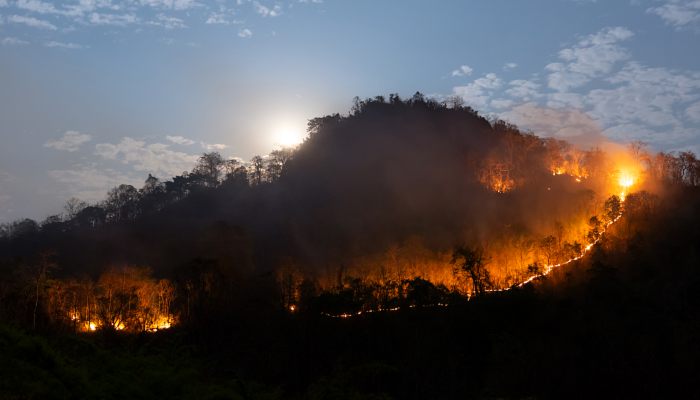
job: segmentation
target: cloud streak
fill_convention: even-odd
[[[92,138],[92,136],[88,134],[81,133],[77,131],[66,131],[61,138],[54,140],[50,140],[45,143],[43,147],[52,148],[61,151],[74,152],[78,150],[85,143],[89,142]]]
[[[86,48],[86,46],[74,43],[68,42],[49,41],[45,43],[45,46],[51,48],[75,49],[81,49]]]
[[[29,27],[40,29],[51,30],[57,30],[57,27],[53,24],[45,20],[38,19],[33,17],[29,17],[17,15],[13,15],[8,17],[8,21],[12,23],[25,25]]]
[[[100,201],[104,199],[108,190],[121,184],[127,184],[138,185],[143,179],[108,168],[102,168],[95,164],[78,164],[69,169],[60,169],[48,171],[48,175],[54,180],[62,184],[65,189],[66,197],[77,197],[85,201],[94,202]]]
[[[168,178],[189,170],[193,167],[199,156],[171,150],[168,144],[158,143],[147,144],[146,142],[129,137],[124,137],[120,142],[115,144],[107,143],[101,143],[96,145],[95,150],[95,154],[107,160],[114,160],[130,166],[136,170],[156,175],[163,178]]]
[[[683,28],[689,26],[700,24],[700,0],[694,0],[689,1],[685,0],[671,0],[673,1],[668,1],[664,4],[656,7],[651,7],[647,9],[647,13],[653,14],[658,16],[667,24],[679,28]]]
[[[461,65],[460,67],[452,71],[451,76],[456,77],[468,76],[472,75],[473,69],[467,65]]]

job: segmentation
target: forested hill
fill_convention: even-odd
[[[58,263],[58,275],[96,275],[110,265],[146,265],[165,277],[194,260],[205,259],[241,274],[270,271],[282,265],[293,264],[307,273],[333,275],[364,257],[383,256],[394,249],[409,246],[429,254],[423,258],[434,258],[463,242],[496,248],[515,237],[543,238],[557,234],[560,246],[566,239],[575,242],[578,226],[588,219],[603,195],[610,161],[600,149],[578,150],[561,141],[539,138],[503,121],[490,121],[457,102],[440,104],[419,94],[406,101],[395,95],[357,101],[347,116],[337,114],[310,120],[307,140],[296,149],[279,149],[264,157],[254,157],[248,164],[226,159],[215,153],[203,154],[194,170],[163,182],[150,175],[141,189],[124,184],[109,191],[104,202],[88,205],[73,199],[63,214],[50,217],[39,224],[27,219],[3,226],[0,255],[4,263],[30,263],[43,252],[50,252]],[[368,262],[378,269],[381,259]]]
[[[487,224],[504,210],[493,209],[496,196],[477,181],[488,155],[495,153],[507,136],[528,147],[528,152],[510,148],[521,179],[537,179],[548,174],[544,157],[544,142],[502,122],[491,123],[469,108],[442,105],[418,95],[406,102],[393,95],[388,102],[381,98],[357,102],[348,116],[332,115],[309,121],[309,137],[296,151],[282,149],[244,164],[211,153],[203,155],[194,170],[164,182],[150,176],[141,189],[123,185],[110,190],[103,203],[88,205],[73,201],[64,214],[50,217],[39,224],[26,220],[6,225],[0,251],[3,258],[29,257],[47,249],[56,253],[64,274],[97,273],[106,266],[122,263],[150,266],[157,271],[168,270],[184,262],[200,257],[220,260],[245,270],[273,267],[280,259],[290,258],[321,263],[338,262],[338,257],[384,249],[413,235],[429,241],[432,247],[448,248],[464,239],[466,225]]]

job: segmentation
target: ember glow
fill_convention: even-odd
[[[80,332],[92,332],[105,329],[128,332],[155,332],[169,328],[177,323],[178,318],[172,310],[172,304],[174,296],[174,286],[168,280],[156,280],[150,277],[149,269],[133,267],[109,268],[100,278],[96,284],[90,281],[57,281],[57,286],[49,298],[51,311],[57,314],[54,318]]]
[[[550,171],[554,179],[566,179],[601,193],[590,203],[589,214],[571,216],[571,220],[555,229],[555,233],[535,242],[526,238],[501,245],[490,245],[487,268],[492,279],[491,286],[484,292],[502,292],[524,286],[550,274],[554,271],[582,259],[601,241],[609,228],[620,220],[624,211],[624,202],[631,189],[640,184],[644,175],[641,164],[630,161],[630,156],[605,154],[598,150],[590,152],[577,152],[569,148],[567,158],[558,165],[552,164]],[[415,259],[407,262],[413,268],[397,267],[399,282],[407,282],[406,278],[402,281],[400,276],[424,279],[470,298],[474,296],[474,287],[455,274],[445,274],[437,271],[449,271],[448,258],[441,255],[441,261],[437,261],[429,268],[430,261]],[[507,165],[496,162],[482,169],[478,181],[496,193],[505,193],[514,189],[516,184]],[[368,304],[356,311],[345,311],[337,313],[323,312],[327,316],[338,318],[348,318],[374,312],[390,312],[413,306],[390,307],[376,301],[374,305]],[[364,268],[360,274],[371,285],[385,285],[386,276],[382,275],[376,280],[365,272],[372,270]],[[406,293],[407,287],[399,284],[398,289],[386,292],[385,296],[400,298],[401,293]],[[375,260],[374,263],[386,266],[401,257],[393,253],[387,261]],[[439,301],[432,304],[423,304],[419,307],[437,307]],[[526,190],[528,183],[527,179],[521,179],[522,188]],[[547,191],[553,191],[556,185],[547,186]],[[345,290],[351,289],[346,283]]]
[[[530,275],[520,282],[509,286],[487,289],[486,292],[490,293],[503,292],[522,287],[546,276],[550,274],[557,269],[561,268],[581,259],[597,244],[602,240],[604,234],[610,226],[619,221],[622,216],[622,211],[611,220],[606,223],[602,229],[599,236],[592,242],[587,244],[580,253],[565,261],[558,263],[545,265],[542,272]],[[366,314],[385,312],[396,312],[401,310],[401,307],[393,307],[387,308],[379,307],[375,309],[369,309],[352,312],[345,312],[337,314],[329,313],[325,312],[321,314],[327,317],[345,319],[359,316]],[[434,304],[423,305],[422,308],[448,307],[450,304],[438,302]],[[473,298],[473,293],[466,293],[468,299]],[[416,308],[416,305],[409,305],[408,308]],[[290,311],[295,311],[290,308]]]

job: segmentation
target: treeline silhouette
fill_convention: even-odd
[[[583,397],[605,387],[611,397],[678,390],[691,381],[699,353],[693,343],[697,313],[695,287],[700,279],[695,267],[694,244],[698,238],[700,164],[693,153],[650,154],[641,143],[633,143],[624,155],[638,165],[646,183],[622,203],[607,192],[616,156],[599,149],[577,149],[562,141],[540,138],[503,121],[489,121],[455,99],[440,104],[418,93],[406,101],[396,95],[356,101],[348,115],[332,115],[309,120],[308,137],[298,149],[281,149],[247,162],[223,159],[218,153],[204,153],[193,170],[163,182],[150,174],[141,188],[120,184],[97,205],[70,199],[63,213],[40,222],[22,220],[3,225],[0,237],[0,317],[4,322],[56,336],[93,325],[110,352],[141,348],[145,343],[126,343],[111,330],[146,331],[172,323],[170,341],[160,344],[178,355],[182,347],[196,347],[194,354],[173,356],[174,362],[211,364],[213,379],[226,386],[231,375],[277,389],[277,395],[328,398],[381,396],[398,398]],[[508,287],[548,265],[579,254],[581,246],[599,238],[601,224],[616,217],[624,207],[624,217],[609,230],[590,256],[525,288],[488,295],[491,287]],[[13,366],[28,363],[44,373],[65,364],[38,365],[3,339]],[[322,316],[398,307],[401,311],[336,321]],[[97,361],[52,342],[72,360]],[[226,393],[244,396],[241,383]],[[22,337],[24,333],[8,330],[2,338]],[[466,294],[486,294],[467,301]]]

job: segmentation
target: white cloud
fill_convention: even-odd
[[[228,146],[224,144],[212,144],[204,142],[200,142],[201,146],[205,149],[209,151],[222,150],[226,149]]]
[[[15,4],[17,8],[32,12],[43,14],[54,14],[58,13],[58,11],[53,4],[37,0],[17,0]]]
[[[505,64],[504,63],[503,70],[509,71],[507,70],[512,70],[516,68],[517,68],[518,64],[513,62],[509,62]]]
[[[8,4],[7,0],[0,0],[0,7],[4,7],[8,6]]]
[[[149,22],[150,25],[158,26],[162,27],[166,29],[171,29],[186,28],[187,26],[182,19],[165,15],[163,14],[158,14],[155,20]]]
[[[17,0],[15,4],[17,8],[27,11],[40,14],[50,14],[71,17],[76,17],[84,15],[87,12],[92,11],[98,8],[105,8],[114,10],[120,8],[120,5],[112,4],[111,0],[80,0],[74,4],[63,4],[61,8],[58,8],[52,3],[39,0]]]
[[[156,8],[160,8],[178,10],[185,10],[200,6],[198,2],[194,0],[139,0],[140,4],[150,6]]]
[[[588,82],[593,78],[609,73],[616,63],[629,58],[627,51],[616,43],[626,40],[633,36],[632,32],[622,27],[614,27],[605,29],[581,39],[574,47],[562,49],[558,54],[560,59],[564,61],[547,65],[546,69],[551,72],[548,77],[548,86],[553,89],[562,92],[578,87]]]
[[[55,30],[58,28],[55,25],[47,21],[38,19],[33,17],[29,17],[17,15],[13,15],[8,18],[9,23],[10,22],[27,25],[27,26],[40,29]]]
[[[49,176],[66,187],[67,196],[77,197],[85,201],[92,202],[100,201],[105,199],[107,191],[116,186],[123,184],[130,184],[137,186],[143,182],[143,178],[128,175],[112,169],[103,169],[94,164],[84,165],[79,164],[70,169],[60,170],[52,170],[48,171]]]
[[[490,101],[490,106],[497,109],[504,109],[512,107],[515,103],[511,100],[507,99],[495,99]]]
[[[674,110],[676,106],[700,96],[700,74],[686,74],[672,71],[662,68],[651,68],[632,62],[608,79],[615,87],[608,89],[597,89],[590,92],[586,100],[591,107],[591,112],[595,117],[603,119],[607,124],[621,124],[633,122],[640,123],[653,127],[666,127],[679,126],[683,123],[676,117]]]
[[[470,84],[463,86],[458,86],[453,88],[454,94],[460,96],[468,105],[483,109],[488,103],[493,91],[502,85],[502,80],[493,73],[489,73],[484,76],[475,80]]]
[[[253,33],[250,29],[246,28],[239,30],[238,35],[239,37],[244,38],[250,38],[253,34]]]
[[[124,26],[136,23],[138,19],[135,15],[131,14],[120,14],[100,13],[94,12],[89,15],[88,23],[92,25],[119,26]]]
[[[535,98],[541,97],[540,88],[541,85],[531,80],[526,80],[521,79],[517,80],[513,80],[509,82],[510,89],[505,90],[507,94],[522,101],[529,101]]]
[[[601,133],[614,140],[645,140],[661,151],[678,148],[697,142],[700,125],[700,71],[681,71],[665,68],[647,66],[633,60],[621,42],[632,37],[632,33],[624,27],[604,29],[580,39],[577,43],[558,52],[558,61],[545,66],[544,85],[539,82],[538,73],[527,79],[512,80],[502,88],[497,76],[490,74],[467,85],[454,87],[454,93],[460,95],[469,104],[486,113],[494,113],[538,134],[560,137],[574,142],[591,144],[590,138],[600,140]]]
[[[0,44],[4,46],[20,46],[29,44],[29,42],[24,40],[19,39],[14,37],[6,37],[1,40],[0,39]]]
[[[180,174],[184,171],[190,170],[198,159],[199,156],[171,150],[167,144],[158,143],[146,144],[146,142],[128,137],[124,137],[118,144],[102,143],[96,145],[96,154],[106,159],[121,161],[122,163],[130,165],[136,170],[154,174],[164,178]]]
[[[192,140],[181,136],[171,136],[169,135],[165,138],[169,141],[176,144],[183,145],[191,145],[195,143],[196,142]]]
[[[693,0],[689,1],[685,0],[671,0],[660,6],[648,8],[646,12],[659,16],[667,24],[680,28],[700,22],[700,0]]]
[[[86,48],[86,46],[74,43],[68,42],[49,41],[44,44],[47,47],[53,48],[74,49],[81,49]]]
[[[205,23],[208,24],[222,24],[227,25],[231,23],[228,19],[226,14],[222,13],[218,13],[214,12],[214,13],[210,14],[208,18]]]
[[[472,68],[467,65],[462,65],[457,69],[453,70],[451,74],[453,77],[468,76],[472,74],[473,70]]]
[[[264,17],[275,17],[281,15],[282,11],[280,5],[275,5],[272,7],[268,7],[256,1],[253,4],[257,13]]]
[[[81,145],[91,140],[92,136],[88,134],[81,133],[77,131],[66,131],[60,139],[47,141],[44,145],[44,147],[51,148],[58,150],[72,152],[77,151]]]

